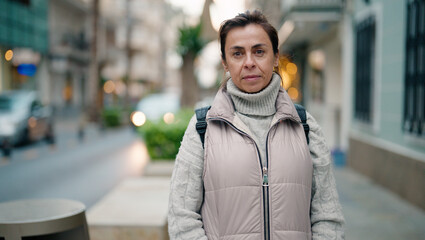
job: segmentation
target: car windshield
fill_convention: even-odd
[[[11,111],[13,106],[13,102],[11,98],[3,96],[0,96],[0,111]]]
[[[170,112],[174,113],[178,111],[179,107],[179,97],[177,94],[165,93],[160,93],[158,94],[152,94],[146,97],[139,102],[137,109],[145,113],[148,119],[157,120],[161,118],[164,113]]]

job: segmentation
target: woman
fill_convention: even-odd
[[[309,145],[296,110],[288,95],[280,85],[282,78],[272,70],[278,66],[278,37],[276,31],[259,11],[247,12],[223,22],[219,32],[221,48],[222,63],[225,70],[229,72],[231,78],[222,85],[207,115],[208,124],[204,148],[195,127],[196,121],[195,117],[190,121],[177,156],[172,178],[169,206],[169,232],[171,239],[338,239],[344,239],[343,219],[331,168],[330,154],[318,125],[311,115],[307,114],[307,122],[310,126]]]

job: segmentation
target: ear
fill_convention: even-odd
[[[227,72],[229,71],[227,65],[226,61],[222,59],[221,62],[226,73]]]
[[[278,67],[279,63],[279,53],[276,53],[275,56],[274,63],[274,67]]]

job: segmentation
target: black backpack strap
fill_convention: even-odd
[[[206,118],[207,113],[211,106],[206,106],[208,107],[199,108],[195,110],[197,121],[196,125],[196,129],[200,137],[202,143],[202,147],[204,147],[204,142],[207,125]]]
[[[307,123],[307,119],[306,112],[305,108],[301,105],[297,104],[294,104],[298,114],[301,120],[304,130],[307,142],[308,145],[309,143],[309,125]]]
[[[204,142],[207,125],[206,118],[207,113],[211,106],[206,106],[208,107],[199,108],[195,110],[197,121],[196,125],[196,129],[200,137],[202,144],[203,148],[204,146]],[[297,104],[294,104],[298,114],[301,120],[304,130],[307,142],[308,145],[309,143],[309,131],[310,129],[308,124],[307,123],[307,119],[306,112],[305,108],[301,105]]]

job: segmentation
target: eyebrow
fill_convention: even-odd
[[[240,50],[245,48],[238,46],[233,46],[229,48],[231,49],[229,50]]]
[[[258,44],[256,44],[250,48],[255,48],[262,47],[266,46],[266,44],[260,43]],[[237,50],[244,49],[243,47],[239,46],[233,46],[229,48],[232,50]]]
[[[252,47],[253,48],[263,47],[267,45],[266,44],[260,43],[261,44],[257,44]]]

